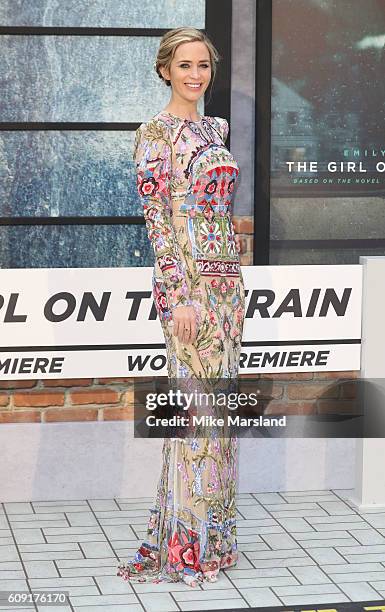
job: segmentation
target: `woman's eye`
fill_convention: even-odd
[[[179,66],[183,68],[187,68],[190,66],[187,64],[183,64]],[[205,68],[208,68],[209,66],[208,64],[204,64],[199,67]]]

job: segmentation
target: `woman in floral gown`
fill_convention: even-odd
[[[165,34],[160,45],[156,66],[157,74],[173,89],[168,107],[138,128],[134,148],[138,191],[141,198],[148,232],[155,254],[153,281],[154,301],[165,338],[169,379],[183,380],[188,388],[212,389],[218,380],[237,380],[245,306],[245,292],[239,260],[239,245],[232,222],[233,192],[240,168],[225,145],[229,123],[222,117],[198,116],[196,103],[214,77],[218,54],[207,36],[195,28],[178,28]],[[236,490],[237,439],[224,428],[212,427],[206,437],[199,437],[199,431],[192,431],[188,437],[164,438],[162,467],[154,503],[150,510],[146,537],[133,558],[119,565],[117,575],[126,580],[144,582],[183,581],[194,587],[201,581],[216,581],[221,568],[233,566],[237,563],[236,514],[235,498]],[[226,411],[213,406],[210,413],[222,417]]]

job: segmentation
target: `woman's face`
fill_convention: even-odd
[[[180,44],[177,48],[169,70],[163,68],[162,73],[165,78],[171,81],[173,95],[186,101],[191,102],[199,99],[204,93],[210,83],[211,75],[211,70],[210,55],[207,47],[204,42],[197,41]]]

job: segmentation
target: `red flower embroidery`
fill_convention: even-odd
[[[157,192],[159,184],[158,183],[155,179],[154,177],[150,177],[139,182],[139,194],[142,196],[150,195],[154,195]]]

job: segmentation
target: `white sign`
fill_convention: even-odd
[[[152,298],[152,267],[140,268],[87,268],[15,269],[0,270],[0,339],[0,379],[53,378],[74,378],[167,375],[165,343],[162,330]],[[362,270],[361,265],[305,265],[301,266],[241,266],[246,292],[246,310],[239,373],[253,373],[360,370]]]

